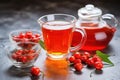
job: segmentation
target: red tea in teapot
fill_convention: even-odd
[[[86,32],[87,36],[87,39],[84,45],[81,49],[84,50],[100,50],[106,48],[108,44],[112,38],[114,34],[114,33],[116,30],[116,28],[114,27],[110,27],[107,25],[100,27],[98,27],[98,24],[88,23],[81,23],[81,28],[84,28]],[[73,37],[72,46],[74,46],[78,44],[81,39],[81,34],[77,32],[74,32]],[[82,27],[82,26],[86,26],[87,27]]]
[[[98,8],[91,4],[89,4],[84,7],[79,9],[78,12],[79,19],[78,20],[76,23],[76,27],[79,27],[84,29],[87,35],[87,38],[85,43],[83,47],[79,49],[86,50],[90,50],[88,51],[96,50],[100,50],[106,48],[109,43],[111,40],[113,36],[115,31],[116,31],[116,27],[118,23],[117,19],[113,16],[115,15],[110,14],[106,14],[102,15],[102,10]],[[76,32],[75,31],[73,35],[73,39],[72,46],[73,46],[77,45],[81,40],[81,34],[80,34]]]

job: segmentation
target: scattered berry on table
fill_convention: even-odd
[[[81,71],[83,67],[82,63],[76,63],[74,66],[75,70],[77,71]]]
[[[34,67],[31,68],[31,71],[30,71],[33,76],[39,76],[41,71],[40,72],[40,68],[34,66]]]
[[[76,52],[71,56],[70,56],[68,60],[69,60],[69,62],[73,64],[73,68],[74,67],[76,71],[81,71],[83,67],[83,63],[86,63],[86,65],[93,67],[97,70],[101,70],[103,67],[102,59],[98,56],[96,55],[92,55],[88,52],[80,53],[81,52]]]

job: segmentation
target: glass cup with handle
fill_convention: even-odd
[[[47,52],[48,57],[52,58],[53,59],[57,59],[66,58],[66,57],[70,51],[74,51],[77,50],[84,45],[84,43],[86,39],[86,35],[84,31],[85,30],[83,30],[79,28],[75,28],[76,18],[74,16],[66,14],[47,14],[49,15],[45,15],[41,17],[38,20],[38,24],[39,22],[42,31],[44,43],[45,45],[45,49]],[[79,44],[73,47],[71,47],[72,38],[74,30],[75,31],[76,31],[80,33],[82,37],[82,38]]]

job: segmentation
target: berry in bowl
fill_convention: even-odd
[[[9,58],[13,63],[13,65],[19,68],[24,68],[29,67],[33,65],[37,59],[40,53],[41,49],[40,45],[38,43],[28,42],[25,44],[32,44],[33,46],[29,48],[25,48],[24,46],[24,48],[20,46],[17,45],[22,44],[24,43],[19,42],[16,44],[12,44],[7,46],[6,51],[7,49],[7,54]]]
[[[36,30],[27,29],[23,29],[21,30],[15,30],[11,32],[10,31],[9,37],[10,41],[15,43],[18,42],[33,42],[38,43],[41,38],[41,32],[40,32]]]

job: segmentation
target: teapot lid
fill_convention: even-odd
[[[93,6],[95,5],[89,4],[88,4],[84,7],[79,9],[78,11],[78,15],[79,17],[84,19],[89,18],[98,17],[102,15],[102,10],[96,7]]]

